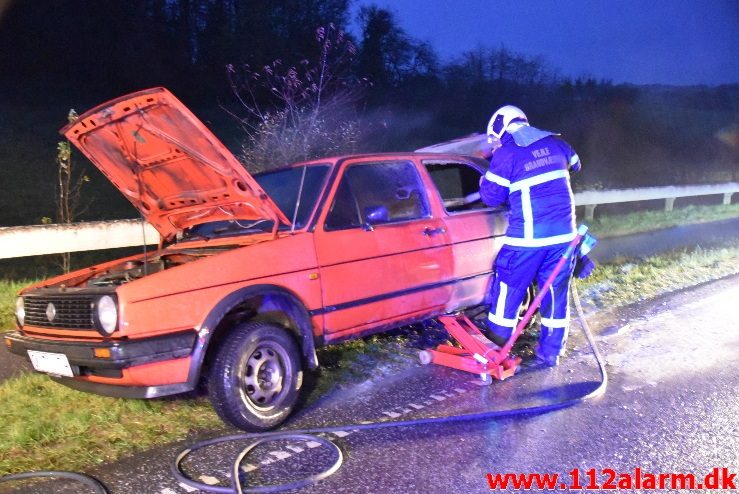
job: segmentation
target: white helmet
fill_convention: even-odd
[[[497,110],[490,119],[487,128],[487,135],[491,141],[493,137],[499,140],[512,122],[520,122],[524,124],[528,124],[528,119],[520,108],[510,105],[505,105]]]

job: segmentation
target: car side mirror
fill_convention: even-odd
[[[364,230],[370,231],[374,228],[371,226],[380,223],[385,223],[389,221],[389,215],[387,207],[383,205],[378,205],[374,206],[369,206],[364,209],[364,216],[365,220],[363,226]]]

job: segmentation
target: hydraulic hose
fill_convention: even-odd
[[[98,494],[108,494],[107,490],[101,482],[90,476],[76,472],[62,471],[53,471],[44,471],[26,472],[7,475],[0,478],[0,483],[14,481],[31,479],[36,478],[55,478],[75,481],[88,487]]]
[[[572,406],[604,394],[609,380],[604,360],[598,349],[595,341],[584,315],[577,290],[573,283],[572,294],[580,324],[598,365],[601,379],[598,387],[584,395],[545,405],[445,416],[395,421],[386,421],[306,429],[284,432],[249,433],[220,437],[197,443],[184,449],[179,452],[172,466],[173,474],[179,482],[203,491],[226,494],[274,492],[302,487],[326,478],[338,470],[343,460],[341,450],[332,441],[314,434],[337,432],[349,430],[358,431],[448,423],[495,419],[544,413]],[[325,445],[330,445],[336,454],[336,461],[323,472],[292,483],[248,488],[242,487],[240,477],[240,466],[246,456],[259,444],[281,440],[292,440],[315,441]],[[182,461],[193,452],[208,446],[250,439],[256,440],[240,451],[232,466],[232,487],[214,486],[195,481],[182,471]]]

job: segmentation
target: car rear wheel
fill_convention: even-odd
[[[255,322],[242,324],[232,329],[219,348],[211,368],[208,387],[210,399],[218,415],[226,422],[238,428],[249,431],[261,431],[271,429],[282,423],[291,413],[297,400],[302,383],[302,374],[300,354],[297,344],[288,331],[274,324]]]

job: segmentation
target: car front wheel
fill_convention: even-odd
[[[249,431],[264,431],[278,426],[290,415],[296,403],[302,383],[302,373],[299,349],[293,337],[282,327],[270,323],[255,322],[242,324],[232,329],[219,348],[210,371],[208,386],[210,399],[218,415],[226,422],[238,428]]]

